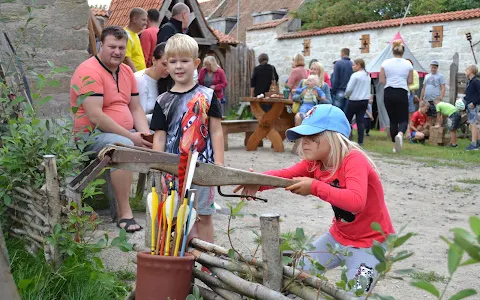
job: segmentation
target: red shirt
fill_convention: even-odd
[[[424,126],[426,126],[425,125],[427,121],[427,114],[424,114],[418,111],[417,111],[413,113],[412,118],[413,125],[416,129],[419,125]]]
[[[133,129],[134,125],[133,117],[130,110],[129,106],[132,96],[138,96],[137,82],[130,67],[122,63],[117,70],[117,81],[114,77],[110,70],[95,56],[90,58],[79,65],[72,76],[71,83],[71,87],[76,86],[76,88],[70,88],[70,101],[71,107],[77,106],[77,100],[79,96],[88,93],[93,93],[90,97],[98,97],[98,101],[102,101],[103,105],[102,109],[104,113],[114,120],[118,124],[128,130]],[[88,131],[88,127],[95,128],[94,124],[89,121],[81,104],[74,117],[74,131]]]
[[[330,232],[337,242],[345,246],[350,246],[362,248],[368,248],[372,246],[374,240],[383,243],[385,240],[381,234],[371,229],[371,222],[378,222],[386,235],[395,233],[384,198],[384,193],[380,178],[363,153],[353,149],[344,159],[339,169],[332,177],[328,171],[322,171],[319,165],[312,171],[312,162],[305,160],[289,168],[265,172],[266,174],[284,178],[303,177],[310,177],[314,178],[311,188],[311,194],[315,196],[337,208],[353,213],[355,219],[351,222],[346,222],[341,218],[334,217]],[[262,187],[262,191],[271,187]]]
[[[157,36],[159,29],[159,27],[155,26],[148,28],[143,31],[140,37],[140,40],[147,68],[152,66],[152,59],[154,50],[157,44]]]

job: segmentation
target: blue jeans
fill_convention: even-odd
[[[339,90],[341,91],[337,91],[333,97],[333,105],[339,108],[343,111],[345,112],[346,111],[347,103],[345,96],[345,91]]]

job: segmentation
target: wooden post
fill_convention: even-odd
[[[279,214],[265,214],[260,217],[262,249],[263,269],[263,283],[266,287],[276,291],[280,291],[282,287],[283,270],[282,259],[280,248],[280,234],[279,221],[280,217]]]
[[[56,159],[55,155],[43,155],[44,160],[42,164],[45,173],[46,183],[47,204],[48,214],[47,212],[48,225],[50,226],[50,230],[53,231],[54,226],[61,223],[61,215],[62,205],[60,197],[60,189],[57,172]],[[60,254],[57,247],[52,246],[54,245],[49,245],[49,250],[51,257],[51,261],[55,267],[59,267],[61,264],[60,258]]]
[[[12,275],[10,271],[10,266],[8,258],[8,253],[5,242],[2,229],[0,224],[0,289],[2,292],[2,299],[20,300],[21,299],[19,295]]]
[[[449,91],[449,103],[453,104],[454,106],[456,100],[457,94],[457,77],[459,61],[459,57],[458,53],[455,53],[453,57],[453,61],[451,65],[450,64]]]

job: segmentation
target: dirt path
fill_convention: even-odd
[[[398,231],[402,226],[407,225],[406,231],[419,233],[402,247],[415,252],[414,256],[396,265],[396,269],[414,268],[422,272],[433,271],[442,276],[448,275],[447,262],[447,245],[439,239],[440,235],[448,236],[450,228],[459,227],[468,228],[468,216],[479,215],[478,197],[474,192],[479,186],[464,184],[455,181],[466,178],[480,178],[478,168],[462,169],[443,167],[426,167],[425,163],[403,161],[376,155],[372,155],[380,171],[385,193],[385,198],[395,227]],[[281,217],[281,232],[293,231],[298,227],[303,227],[307,235],[319,235],[327,231],[332,221],[333,212],[330,205],[314,197],[304,197],[295,195],[280,189],[260,193],[270,201],[266,204],[261,202],[249,202],[244,209],[245,214],[256,214],[233,220],[232,226],[236,230],[232,233],[233,243],[237,249],[246,253],[252,253],[256,247],[254,230],[259,231],[259,216],[264,213],[279,213]],[[289,151],[293,144],[285,142],[286,148],[285,153],[275,153],[269,148],[270,144],[266,142],[264,147],[255,152],[248,152],[243,149],[243,135],[229,135],[229,150],[225,156],[226,166],[244,169],[251,167],[256,171],[264,171],[289,166],[300,160]],[[393,296],[397,299],[434,299],[425,292],[409,286],[410,277],[404,281],[389,279],[380,282],[376,290],[379,294]],[[478,266],[460,268],[450,284],[447,295],[451,295],[464,288],[480,288],[480,274]],[[119,268],[135,268],[129,261],[134,254],[119,255],[118,250],[110,249],[103,254],[106,260],[105,265],[115,266]],[[230,248],[226,234],[228,219],[228,215],[218,214],[214,217],[216,244]],[[224,208],[230,199],[223,198],[217,195],[217,203]],[[143,243],[143,235],[139,233],[132,235],[132,241]],[[328,271],[327,277],[334,279],[339,275],[338,270]],[[444,284],[440,282],[433,282],[439,289],[443,289]],[[231,192],[232,188],[226,187],[222,192]]]

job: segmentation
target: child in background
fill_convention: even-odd
[[[469,151],[472,150],[480,150],[480,144],[478,128],[477,126],[480,124],[480,80],[476,76],[478,73],[478,69],[476,65],[471,65],[466,69],[465,74],[468,81],[464,99],[466,103],[467,117],[467,121],[470,127],[472,134],[472,138],[471,143],[465,150]]]
[[[429,134],[429,126],[427,123],[428,118],[427,113],[429,106],[428,102],[424,101],[419,101],[419,109],[413,113],[409,126],[410,132],[411,132],[410,137],[410,142],[412,143],[415,141],[424,141]]]
[[[286,133],[289,140],[296,140],[300,138],[303,160],[295,165],[284,169],[265,172],[265,174],[296,180],[296,183],[285,189],[293,193],[306,196],[311,194],[318,197],[318,201],[324,201],[331,204],[335,215],[330,230],[314,242],[315,249],[307,252],[308,256],[322,265],[327,269],[332,269],[341,265],[344,260],[347,268],[347,279],[356,281],[355,288],[359,288],[361,281],[365,282],[364,288],[367,293],[378,273],[375,268],[379,262],[371,252],[371,248],[374,242],[385,243],[385,237],[371,228],[372,222],[378,222],[386,236],[394,232],[387,207],[384,198],[384,193],[377,169],[372,161],[357,144],[348,139],[351,132],[350,124],[342,110],[329,104],[314,106],[306,115],[301,125],[290,129]],[[242,195],[248,199],[259,191],[267,190],[273,187],[254,185],[246,185],[235,188],[235,192],[242,190]],[[340,251],[347,250],[351,255],[339,255],[333,256],[329,251],[328,245],[334,246],[338,245]],[[314,273],[321,271],[315,269],[310,260],[307,260],[304,269]]]
[[[448,147],[458,147],[457,140],[457,130],[460,126],[461,120],[461,116],[456,107],[449,103],[442,102],[440,98],[435,98],[434,102],[437,113],[436,127],[440,127],[443,123],[443,118],[447,116],[447,128],[449,132],[451,139],[451,143]]]
[[[221,124],[222,115],[220,105],[212,89],[194,83],[194,72],[200,63],[198,56],[199,48],[195,40],[187,35],[181,34],[176,34],[168,40],[165,50],[169,72],[175,83],[171,90],[160,95],[157,99],[152,118],[150,129],[155,131],[153,145],[154,150],[177,154],[185,152],[184,145],[196,145],[200,161],[208,163],[213,161],[217,164],[224,165],[224,146]],[[215,212],[214,203],[215,192],[213,187],[203,187],[192,185],[192,189],[197,189],[198,207],[197,211],[200,216],[198,227],[199,238],[209,242],[214,242],[213,220],[211,215]]]
[[[322,103],[322,101],[326,101],[326,95],[319,86],[320,81],[317,75],[310,75],[306,80],[306,86],[296,89],[296,94],[300,94],[302,100],[301,105],[299,109],[299,114],[305,115],[311,108],[317,104]],[[303,120],[303,115],[302,118]]]
[[[375,120],[374,119],[372,109],[373,99],[373,95],[371,95],[369,99],[369,101],[366,112],[364,116],[365,131],[365,135],[370,137],[369,132],[371,128],[371,122]]]

